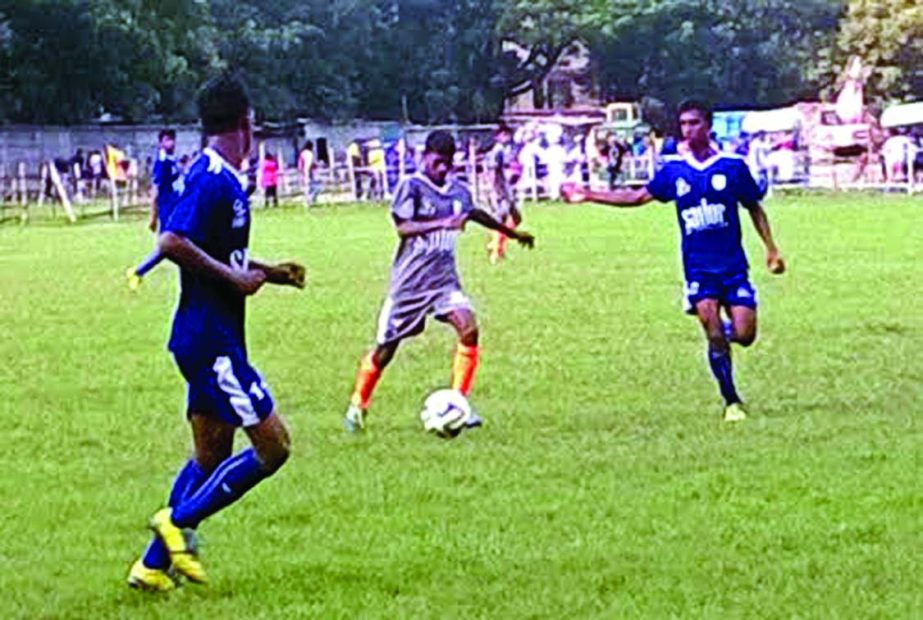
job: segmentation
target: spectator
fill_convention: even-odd
[[[351,164],[354,172],[355,184],[355,194],[357,199],[363,199],[363,194],[362,175],[361,168],[363,167],[362,150],[358,140],[354,140],[348,145],[346,150],[347,162]]]
[[[607,171],[608,175],[608,181],[610,190],[614,189],[618,183],[618,178],[621,172],[622,167],[625,155],[631,153],[631,148],[628,143],[615,136],[610,136],[608,143]]]
[[[882,155],[884,163],[886,180],[890,182],[908,181],[908,174],[912,174],[912,165],[907,165],[914,161],[916,155],[914,142],[910,137],[899,130],[892,130],[890,136],[885,142],[882,148]]]
[[[80,196],[80,182],[84,175],[85,161],[83,150],[79,147],[70,161],[69,171],[72,187],[72,191],[75,195]]]
[[[546,180],[546,189],[550,198],[556,200],[560,198],[560,191],[561,185],[566,181],[565,172],[567,154],[560,142],[561,136],[555,132],[548,132],[547,136],[548,144],[544,151],[544,159],[546,166],[547,173]]]
[[[768,190],[768,186],[770,181],[770,147],[768,138],[765,132],[758,132],[753,137],[749,144],[746,157],[752,175],[757,182],[760,188],[764,193]]]
[[[573,142],[566,155],[566,174],[568,182],[584,185],[588,182],[588,177],[586,167],[587,157],[584,151],[584,137],[579,134],[573,137]]]
[[[278,182],[279,166],[275,156],[272,152],[267,151],[263,161],[261,173],[261,182],[264,193],[264,207],[268,208],[271,199],[274,207],[278,207]]]
[[[94,194],[99,192],[102,180],[105,176],[105,172],[104,159],[102,153],[98,149],[90,152],[87,163],[92,181],[92,188]]]
[[[385,197],[385,177],[386,173],[385,156],[385,152],[380,139],[372,139],[367,144],[367,151],[368,163],[370,170],[370,186],[369,195],[371,199],[378,200],[383,200]]]
[[[299,177],[304,195],[307,208],[315,203],[320,187],[315,177],[317,162],[313,142],[309,139],[305,143],[299,155],[298,164]]]

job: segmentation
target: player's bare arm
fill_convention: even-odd
[[[149,214],[149,221],[148,226],[151,232],[156,232],[157,228],[158,212],[158,190],[156,184],[152,184],[150,209]]]
[[[761,205],[758,204],[748,209],[755,228],[764,243],[766,250],[766,261],[767,267],[772,274],[781,274],[785,272],[786,266],[779,250],[774,241],[767,215]]]
[[[249,267],[254,270],[262,271],[266,277],[266,282],[272,284],[293,286],[300,289],[305,289],[306,269],[298,263],[294,262],[285,262],[272,265],[251,259],[249,262]]]
[[[530,233],[510,228],[499,222],[488,213],[481,209],[474,209],[468,213],[467,219],[476,223],[490,230],[498,231],[510,238],[514,239],[522,245],[531,249],[534,245],[534,238]]]
[[[579,187],[573,184],[567,184],[561,187],[562,194],[567,202],[572,203],[591,202],[618,207],[640,207],[654,199],[646,187],[636,188],[618,188],[606,191],[596,191]]]
[[[262,270],[252,269],[244,271],[233,270],[230,266],[220,262],[211,257],[188,238],[173,232],[166,232],[160,236],[158,243],[160,250],[166,258],[177,264],[181,268],[194,273],[225,282],[239,291],[242,295],[254,295],[267,280],[266,274]]]
[[[517,206],[513,205],[510,209],[510,216],[511,216],[515,226],[519,226],[522,222],[522,214]]]
[[[402,238],[412,237],[427,234],[434,231],[449,229],[460,229],[463,225],[466,217],[462,214],[423,222],[407,220],[399,220],[395,217],[395,228],[398,235]]]

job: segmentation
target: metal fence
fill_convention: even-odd
[[[113,181],[105,177],[85,178],[76,171],[62,170],[52,162],[31,165],[21,162],[13,166],[0,163],[0,222],[18,221],[24,223],[36,218],[66,218],[73,222],[94,217],[109,217],[116,221],[124,214],[148,209],[150,202],[150,180],[147,174],[135,172],[124,181]],[[399,182],[419,166],[419,152],[409,161],[404,157],[398,166],[359,166],[349,157],[331,157],[332,165],[320,164],[306,180],[295,168],[282,165],[278,175],[277,194],[289,204],[302,204],[307,207],[334,203],[389,200]],[[898,191],[913,194],[923,191],[923,162],[909,158],[904,164],[905,175],[896,177],[883,170],[882,162],[876,157],[860,160],[805,153],[792,153],[792,160],[782,167],[772,167],[767,171],[771,190],[805,189]],[[625,156],[617,179],[610,179],[607,168],[593,162],[572,162],[558,171],[536,162],[525,165],[515,189],[521,200],[534,202],[557,198],[560,184],[567,181],[601,190],[612,185],[643,185],[653,177],[657,164],[653,158]],[[473,143],[457,163],[454,173],[469,184],[478,202],[487,203],[491,178],[482,154]],[[260,174],[251,175],[255,188],[251,204],[257,209],[267,204]]]

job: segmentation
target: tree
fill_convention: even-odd
[[[830,46],[819,65],[817,73],[832,86],[851,56],[856,55],[873,69],[865,89],[871,100],[923,99],[923,4],[915,0],[850,0],[846,15],[840,24],[835,43]]]
[[[207,4],[194,0],[97,0],[92,2],[90,12],[97,51],[102,57],[100,69],[103,83],[98,96],[102,107],[131,121],[139,121],[153,117],[187,121],[195,118],[194,94],[203,73],[218,63],[213,43],[214,30]]]
[[[839,11],[839,3],[831,0],[757,0],[750,2],[726,2],[718,0],[661,0],[642,2],[615,1],[609,3],[610,18],[605,19],[605,27],[590,37],[595,69],[603,94],[610,99],[639,99],[645,96],[655,97],[672,107],[682,99],[694,95],[726,107],[780,106],[797,98],[814,96],[817,87],[806,71],[834,31]]]
[[[576,2],[569,0],[514,0],[502,3],[504,7],[496,26],[495,33],[504,47],[494,82],[503,92],[505,98],[515,97],[532,90],[537,98],[536,107],[542,107],[543,103],[540,85],[570,45],[579,39],[585,38],[592,29],[600,26],[603,3],[598,1]]]

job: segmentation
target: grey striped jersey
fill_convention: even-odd
[[[426,292],[430,293],[442,290],[457,290],[461,287],[456,267],[455,251],[457,238],[461,230],[438,230],[422,235],[400,239],[392,267],[389,297],[398,299]],[[391,208],[391,212],[396,221],[426,222],[472,211],[474,207],[473,199],[467,186],[450,176],[442,187],[437,186],[422,173],[417,173],[401,182],[396,191]]]

